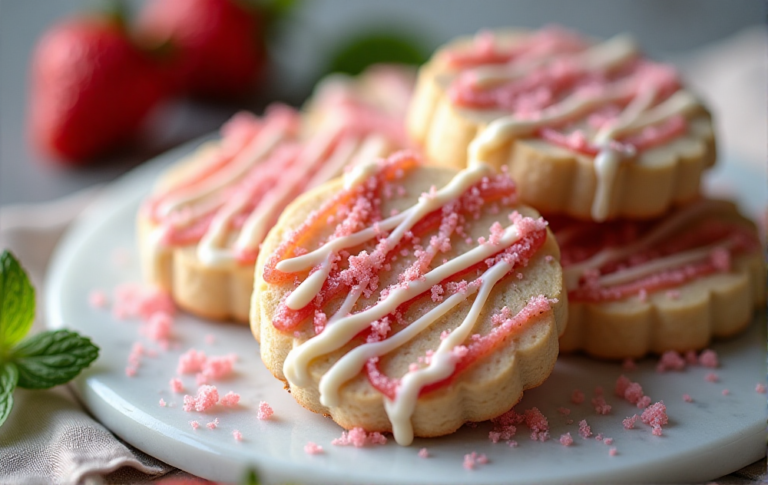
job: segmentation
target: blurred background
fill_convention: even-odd
[[[400,59],[416,63],[428,57],[434,48],[458,35],[474,33],[483,28],[518,26],[537,28],[554,22],[604,39],[621,32],[632,32],[651,56],[679,64],[684,72],[712,72],[711,76],[699,74],[691,82],[707,98],[708,85],[728,89],[728,72],[754,77],[763,92],[756,98],[714,102],[716,116],[719,103],[746,103],[758,121],[728,136],[745,138],[742,157],[750,157],[765,165],[764,149],[766,145],[765,50],[765,2],[758,0],[473,0],[414,1],[410,0],[321,0],[273,1],[270,8],[280,9],[268,27],[261,27],[269,57],[260,82],[242,96],[224,100],[202,100],[170,93],[144,122],[137,140],[126,149],[97,157],[86,165],[74,167],[56,160],[29,141],[27,126],[29,121],[28,104],[33,94],[30,81],[32,54],[41,36],[57,22],[91,9],[100,2],[80,0],[0,0],[0,205],[46,201],[97,183],[109,181],[135,166],[180,143],[216,129],[238,109],[260,111],[271,101],[279,100],[296,106],[303,102],[320,76],[336,69],[355,70],[368,61],[367,56]],[[733,64],[709,71],[700,67],[706,54],[718,51]],[[126,2],[129,21],[147,2],[137,0]],[[761,40],[745,43],[744,38],[757,36]],[[735,58],[728,53],[745,54]]]

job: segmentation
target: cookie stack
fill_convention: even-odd
[[[553,26],[539,31],[486,32],[450,43],[421,68],[412,101],[407,78],[382,70],[355,80],[334,78],[321,85],[304,113],[276,107],[263,118],[243,115],[224,127],[223,138],[170,171],[145,204],[139,219],[145,272],[151,281],[169,290],[181,307],[210,318],[249,320],[265,365],[306,409],[329,416],[346,429],[361,428],[370,433],[391,432],[399,443],[451,433],[467,422],[498,418],[550,375],[560,351],[582,350],[603,358],[639,357],[648,352],[700,350],[714,337],[735,334],[747,325],[754,307],[765,301],[765,268],[754,226],[728,202],[703,199],[698,193],[702,172],[715,163],[715,145],[709,112],[681,84],[675,69],[644,58],[630,37],[620,36],[601,43]],[[420,145],[424,153],[396,149]]]
[[[534,31],[483,32],[471,38],[458,39],[438,51],[421,71],[408,119],[408,131],[423,147],[428,157],[439,165],[458,167],[482,161],[508,172],[517,183],[520,200],[545,214],[560,245],[569,302],[569,323],[559,343],[563,351],[583,350],[592,355],[605,358],[639,357],[647,353],[701,349],[714,337],[729,336],[748,326],[754,308],[765,303],[765,268],[755,227],[730,202],[705,200],[700,195],[701,173],[715,163],[716,151],[710,115],[695,96],[684,89],[674,68],[644,58],[631,38],[625,35],[599,42],[556,26]]]

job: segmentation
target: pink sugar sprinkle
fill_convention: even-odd
[[[573,445],[573,439],[570,433],[571,432],[569,432],[562,435],[561,436],[559,440],[560,444],[564,446],[569,446]]]
[[[581,420],[579,423],[579,433],[583,438],[587,438],[591,436],[592,436],[591,428],[588,424],[586,420]]]
[[[498,443],[500,439],[502,433],[494,431],[490,431],[492,432],[489,432],[489,440],[493,443]]]
[[[383,445],[387,443],[387,438],[379,432],[373,432],[369,434],[361,427],[356,427],[348,431],[344,431],[340,437],[333,440],[332,444],[336,446],[349,446],[362,447],[367,444],[376,445]]]
[[[274,412],[268,403],[262,400],[259,404],[259,409],[257,417],[260,420],[266,420],[270,419]]]
[[[713,372],[709,372],[705,377],[705,380],[709,382],[715,383],[719,381],[719,378],[717,374]]]
[[[623,425],[625,429],[634,429],[635,425],[635,424],[639,418],[640,417],[636,414],[631,417],[628,417],[623,420]]]
[[[164,399],[161,398],[159,401],[159,405],[162,407],[166,407],[167,404],[166,403],[164,400]]]
[[[206,425],[209,429],[213,430],[217,428],[219,424],[219,420],[217,417],[215,420],[206,424]]]
[[[686,365],[685,359],[678,353],[674,351],[668,351],[663,353],[657,365],[656,372],[663,373],[670,370],[677,371],[681,371],[685,369]]]
[[[683,398],[684,402],[690,403],[693,402],[693,398],[688,394],[683,394]]]
[[[603,439],[603,435],[604,434],[600,433],[594,437],[598,441],[602,441]]]
[[[513,448],[517,447],[519,446],[518,442],[514,440],[510,440],[508,443],[509,446]]]
[[[643,396],[636,404],[637,408],[641,409],[645,409],[649,406],[651,402],[651,398],[648,396]]]
[[[169,340],[171,336],[171,330],[173,319],[169,314],[162,312],[153,313],[148,319],[146,324],[141,329],[141,333],[149,338],[149,339],[157,341]]]
[[[609,454],[611,456],[616,456],[618,453],[617,448],[613,447],[611,449],[610,447]]]
[[[722,393],[723,396],[728,396],[730,393],[731,392],[727,389],[723,389],[721,393]]]
[[[429,457],[430,455],[427,448],[421,448],[418,453],[418,456],[425,459]]]
[[[563,407],[559,407],[557,410],[560,414],[565,415],[570,415],[571,411],[569,408]]]
[[[200,427],[200,424],[196,421],[190,421],[190,424],[193,429],[196,430]]]
[[[217,357],[213,356],[205,359],[202,365],[202,370],[201,375],[206,380],[220,380],[226,378],[232,373],[235,358],[232,354],[227,356],[223,356]]]
[[[324,453],[323,452],[323,447],[314,443],[310,441],[304,446],[304,450],[306,454],[315,455]]]
[[[177,378],[172,378],[170,381],[170,385],[172,392],[176,393],[180,393],[184,391],[184,386],[181,380]]]
[[[685,353],[685,358],[686,362],[690,365],[696,365],[700,362],[698,362],[698,358],[695,351],[694,350],[690,350]]]
[[[609,445],[613,444],[614,440],[613,438],[605,438],[603,441],[604,444]]]
[[[719,365],[718,357],[716,352],[708,349],[702,352],[699,357],[699,362],[702,366],[710,368],[717,368]]]
[[[113,302],[113,313],[115,317],[120,319],[140,317],[147,321],[153,314],[161,312],[166,313],[171,315],[175,313],[175,306],[169,294],[163,290],[157,288],[147,287],[133,283],[126,283],[115,288]]]
[[[214,406],[219,400],[219,395],[215,386],[204,385],[199,388],[195,397],[188,395],[184,395],[184,403],[183,407],[184,411],[189,412],[193,410],[200,412],[206,411]]]
[[[629,358],[628,358],[623,361],[622,366],[623,370],[628,371],[633,371],[637,369],[637,366],[633,359]]]
[[[126,376],[130,377],[134,377],[136,374],[137,370],[135,367],[129,366],[127,368],[126,366],[125,372]]]
[[[532,431],[530,436],[531,440],[546,441],[549,437],[548,419],[540,412],[538,408],[534,407],[524,412],[525,425]]]
[[[643,411],[641,418],[642,422],[649,425],[653,428],[653,434],[660,437],[662,433],[661,430],[662,426],[668,424],[668,416],[666,412],[666,407],[662,401],[653,404]]]
[[[106,293],[102,290],[92,290],[89,295],[88,299],[90,307],[97,308],[103,308],[108,304]]]
[[[237,406],[240,400],[240,395],[231,391],[224,395],[221,399],[221,404],[228,407],[232,407]]]
[[[201,372],[206,362],[207,358],[204,352],[193,349],[189,349],[186,353],[182,354],[179,358],[177,369],[177,374],[191,374]]]
[[[585,399],[585,395],[584,394],[581,390],[577,389],[575,389],[572,393],[571,398],[571,402],[575,404],[579,404],[583,403]]]
[[[757,385],[756,383],[755,391],[758,393],[765,394],[766,392],[766,385],[762,383],[758,383]]]
[[[483,454],[478,454],[474,451],[470,454],[466,454],[464,457],[463,465],[465,469],[470,470],[475,469],[477,465],[483,465],[488,463],[488,458]]]
[[[234,439],[239,442],[242,441],[243,437],[240,431],[236,430],[234,430],[232,434]]]
[[[591,401],[597,414],[604,415],[609,414],[612,408],[609,404],[607,404],[603,396],[596,396]]]

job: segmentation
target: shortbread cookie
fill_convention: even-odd
[[[193,313],[212,319],[232,319],[247,323],[253,283],[253,270],[261,242],[285,206],[302,192],[341,174],[348,165],[370,162],[407,145],[402,119],[390,112],[378,111],[377,105],[356,91],[345,94],[343,103],[325,100],[313,115],[330,118],[325,122],[312,127],[298,112],[283,106],[272,107],[263,119],[241,113],[223,127],[221,140],[204,145],[190,157],[168,171],[143,206],[138,220],[143,270],[147,280],[169,291],[179,306]]]
[[[490,419],[510,409],[521,397],[524,390],[541,384],[550,374],[558,353],[557,338],[564,330],[567,307],[557,245],[537,212],[517,203],[513,181],[482,164],[459,172],[447,168],[423,166],[407,151],[355,171],[306,194],[288,207],[265,241],[257,263],[252,322],[253,333],[260,337],[262,361],[278,379],[285,381],[293,397],[307,409],[330,416],[344,428],[362,427],[371,432],[393,431],[397,443],[408,445],[415,436],[430,437],[451,433],[466,422]]]
[[[682,351],[705,348],[713,337],[727,337],[741,331],[751,322],[754,309],[766,304],[766,266],[754,225],[739,215],[733,203],[701,199],[656,221],[641,222],[621,221],[598,224],[553,219],[552,226],[561,248],[565,279],[569,294],[569,320],[567,330],[560,340],[561,351],[583,350],[594,356],[606,358],[640,357],[648,353],[662,353],[669,350]]]
[[[428,158],[438,164],[460,168],[473,158],[509,168],[509,174],[518,182],[520,200],[547,214],[563,213],[581,219],[600,221],[618,218],[650,218],[659,216],[675,205],[691,201],[698,196],[701,172],[715,163],[715,144],[710,115],[694,95],[682,88],[675,68],[643,58],[630,37],[620,36],[598,43],[555,26],[538,31],[484,32],[473,38],[460,39],[443,48],[421,70],[407,124],[411,136],[423,145]]]

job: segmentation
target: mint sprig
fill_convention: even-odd
[[[7,348],[18,342],[27,334],[31,327],[34,319],[35,303],[35,293],[24,270],[10,252],[4,250],[0,258],[0,348]]]
[[[98,358],[99,350],[89,339],[69,330],[45,331],[22,341],[31,328],[35,313],[35,293],[24,270],[13,255],[6,250],[0,256],[0,427],[5,422],[13,406],[13,391],[17,386],[30,389],[45,389],[68,382]]]

